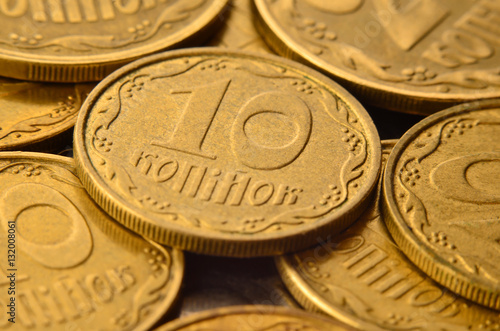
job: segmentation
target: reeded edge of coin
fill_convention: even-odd
[[[303,65],[274,55],[215,48],[191,48],[193,49],[177,50],[154,55],[134,62],[116,71],[101,82],[87,98],[81,110],[75,126],[74,143],[74,153],[78,176],[93,199],[109,214],[116,220],[135,232],[162,244],[201,254],[235,257],[253,257],[277,255],[302,249],[315,244],[320,235],[327,233],[339,233],[355,221],[369,205],[380,173],[381,157],[380,141],[375,125],[362,105],[342,87],[323,75]],[[215,236],[212,232],[211,237],[204,237],[202,231],[190,231],[176,224],[169,223],[167,228],[161,227],[127,206],[126,201],[113,192],[108,192],[85,152],[84,138],[85,122],[90,110],[108,86],[130,72],[161,61],[190,56],[210,55],[254,59],[263,59],[269,63],[288,66],[298,70],[329,90],[341,96],[343,101],[362,116],[368,144],[367,150],[372,160],[373,171],[367,175],[366,184],[358,192],[356,198],[345,203],[341,208],[319,222],[302,227],[301,231],[289,231],[285,234],[268,234],[255,238],[236,238],[233,234],[221,234]]]
[[[218,28],[223,22],[221,16],[227,8],[230,0],[217,0],[196,20],[196,24],[190,24],[168,38],[169,42],[165,44],[165,37],[151,44],[147,43],[141,46],[130,49],[97,55],[85,56],[68,56],[63,59],[57,56],[41,55],[31,55],[26,52],[11,51],[4,49],[0,50],[0,70],[2,76],[24,80],[46,82],[56,82],[67,83],[100,81],[117,69],[128,63],[146,56],[165,50],[185,47],[195,44],[201,44],[212,35],[214,29]]]
[[[347,330],[353,330],[346,326],[342,325],[337,321],[325,316],[307,312],[294,308],[289,308],[277,306],[259,305],[248,305],[246,306],[233,306],[213,309],[192,314],[186,317],[180,318],[155,329],[155,331],[173,331],[207,320],[216,319],[221,316],[242,314],[271,315],[276,315],[313,319],[339,326],[343,327]],[[289,330],[295,330],[294,328]]]
[[[271,12],[267,10],[264,0],[255,0],[253,5],[256,16],[256,27],[262,37],[272,50],[285,57],[301,62],[318,70],[331,77],[358,98],[361,102],[382,108],[420,115],[430,115],[448,107],[467,102],[471,102],[481,99],[492,99],[500,97],[500,90],[485,93],[477,90],[467,94],[461,93],[441,93],[437,92],[409,91],[402,87],[391,86],[360,77],[342,68],[335,66],[316,56],[292,38],[288,34],[273,18]]]
[[[413,233],[411,229],[402,216],[395,202],[395,197],[392,190],[395,178],[392,174],[396,173],[396,166],[403,152],[413,140],[423,130],[447,118],[479,110],[484,110],[494,108],[500,108],[500,99],[486,100],[463,104],[442,111],[426,118],[411,128],[400,140],[396,145],[390,155],[383,175],[381,207],[386,225],[394,240],[408,259],[436,282],[467,299],[487,307],[500,310],[500,287],[493,289],[483,283],[480,279],[465,274],[454,268],[452,264],[434,252],[427,246],[419,244],[420,240]]]
[[[171,278],[170,276],[168,286],[177,290],[173,291],[169,291],[166,297],[162,298],[163,304],[152,313],[149,314],[145,321],[140,322],[144,325],[142,328],[133,329],[139,331],[148,330],[156,324],[166,313],[172,309],[175,302],[178,298],[184,276],[185,264],[185,260],[183,252],[177,249],[173,248],[171,250],[172,261],[176,260],[177,266],[172,263],[171,268],[176,268],[170,270]],[[19,159],[23,159],[44,162],[42,161],[49,162],[55,165],[63,164],[72,167],[74,170],[75,164],[72,158],[57,155],[33,152],[0,152],[0,160]],[[166,252],[166,248],[148,239],[134,233],[130,232],[130,236],[136,236],[152,245],[153,246],[164,255],[170,255]],[[100,209],[98,205],[94,203],[95,208]],[[109,236],[113,236],[113,233],[108,233]],[[130,231],[130,230],[123,228],[124,231]],[[90,195],[88,200],[91,201]]]
[[[275,257],[275,263],[282,280],[292,295],[299,303],[303,307],[309,311],[325,314],[334,318],[350,326],[364,330],[382,331],[387,329],[380,328],[375,325],[365,321],[360,318],[355,320],[340,309],[333,307],[331,303],[319,296],[317,291],[312,288],[293,266],[293,255],[285,255]],[[384,151],[391,151],[398,141],[397,139],[382,140],[382,147]],[[379,181],[378,189],[380,189],[382,181]]]

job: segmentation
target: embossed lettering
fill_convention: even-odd
[[[441,41],[432,43],[428,49],[423,53],[423,57],[429,60],[448,68],[455,68],[464,65],[476,63],[480,60],[491,57],[494,53],[494,45],[500,45],[500,10],[498,4],[490,0],[482,0],[454,24],[454,28],[444,32]]]
[[[291,205],[296,204],[302,189],[282,184],[276,185],[270,182],[254,179],[253,175],[240,171],[223,173],[219,168],[211,169],[207,167],[193,164],[185,160],[180,162],[169,156],[164,157],[142,151],[136,149],[128,161],[140,174],[148,177],[158,184],[168,184],[174,192],[217,204],[224,204],[232,206],[238,206],[245,202],[253,206],[260,206],[265,204],[280,205]]]
[[[45,22],[50,19],[53,23],[81,23],[85,21],[90,22],[95,22],[100,19],[105,20],[113,20],[116,16],[116,11],[123,14],[130,15],[136,14],[141,8],[150,9],[155,8],[158,2],[163,3],[167,0],[97,0],[99,11],[96,7],[96,0],[0,0],[0,14],[9,17],[20,17],[24,15],[30,14],[33,20],[37,22]]]

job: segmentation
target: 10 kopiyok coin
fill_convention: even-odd
[[[377,196],[364,214],[348,229],[338,236],[329,236],[318,246],[293,254],[277,257],[276,262],[284,282],[300,303],[308,310],[325,313],[349,325],[365,331],[404,330],[476,331],[499,328],[498,312],[475,303],[465,300],[447,289],[437,284],[409,261],[394,242],[384,223],[380,208],[380,191]],[[396,141],[383,141],[383,163],[388,157]]]
[[[454,292],[482,305],[500,310],[500,258],[498,251],[500,227],[500,99],[460,105],[435,114],[418,123],[403,136],[390,155],[384,174],[383,188],[384,192],[384,219],[395,241],[411,261],[436,281]]]
[[[427,115],[455,104],[486,98],[500,97],[500,23],[500,0],[423,1],[353,0],[255,0],[262,34],[271,47],[280,54],[302,61],[330,75],[340,82],[360,100],[384,108]]]
[[[178,0],[174,1],[156,0],[131,0],[125,1],[103,0],[98,1],[90,0],[49,1],[37,0],[0,1],[0,20],[2,24],[0,35],[0,71],[2,76],[37,81],[66,82],[99,81],[122,65],[135,59],[166,49],[202,43],[220,20],[219,16],[227,4],[229,0]]]
[[[179,291],[184,271],[184,258],[181,251],[152,243],[126,229],[110,219],[92,200],[76,177],[73,160],[65,157],[39,153],[1,152],[0,157],[0,213],[2,254],[0,260],[3,264],[1,285],[0,302],[5,311],[0,321],[0,328],[25,330],[149,330],[171,307]]]
[[[307,67],[275,56],[206,48],[168,52],[132,63],[116,72],[99,84],[86,101],[78,118],[75,133],[75,154],[79,176],[94,199],[117,220],[138,233],[163,244],[201,253],[231,256],[261,256],[293,251],[313,244],[320,233],[336,233],[347,227],[366,207],[379,174],[381,149],[376,129],[363,107],[339,85]]]

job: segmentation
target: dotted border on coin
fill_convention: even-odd
[[[137,61],[126,66],[109,76],[98,85],[88,97],[79,115],[75,129],[74,148],[77,172],[84,186],[97,203],[116,220],[132,230],[157,242],[197,253],[213,255],[237,257],[251,257],[277,255],[282,253],[300,250],[314,244],[320,234],[340,232],[354,222],[368,206],[376,187],[380,171],[381,157],[381,145],[375,125],[362,105],[342,87],[323,75],[301,64],[273,55],[265,55],[257,53],[237,51],[230,51],[218,48],[191,48],[193,49],[171,51],[151,56]],[[248,58],[261,58],[272,63],[290,66],[319,81],[324,86],[330,86],[354,109],[360,110],[363,114],[366,133],[373,145],[370,150],[374,165],[378,165],[377,169],[367,175],[366,184],[356,197],[340,210],[335,211],[329,216],[327,222],[323,217],[321,224],[309,225],[291,234],[270,236],[250,239],[233,239],[234,235],[230,236],[222,235],[216,238],[204,237],[194,231],[188,232],[186,228],[173,224],[169,224],[168,229],[159,226],[146,219],[138,212],[127,206],[117,194],[106,190],[100,177],[90,164],[90,160],[85,153],[84,132],[85,121],[90,109],[106,88],[119,78],[130,72],[162,60],[184,57],[190,55],[208,55],[241,56]]]

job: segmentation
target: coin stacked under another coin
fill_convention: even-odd
[[[4,309],[0,330],[240,330],[244,331],[417,330],[500,330],[500,231],[495,230],[500,220],[500,98],[500,8],[500,0],[423,1],[221,0],[0,0],[0,76],[0,177],[1,269],[0,304]]]

